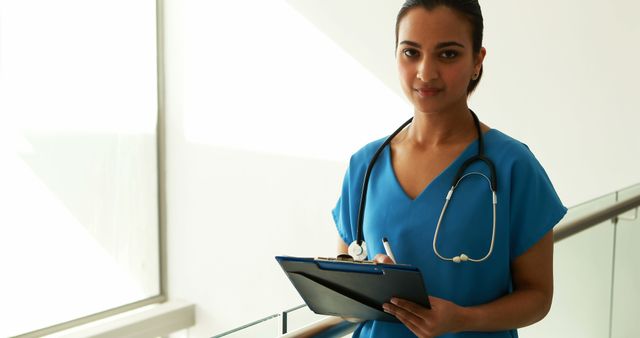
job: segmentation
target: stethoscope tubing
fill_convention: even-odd
[[[411,117],[392,133],[375,152],[366,170],[363,184],[361,192],[361,197],[359,206],[359,210],[357,222],[357,244],[360,245],[363,241],[363,235],[362,231],[363,225],[364,214],[366,203],[366,197],[368,189],[368,183],[370,178],[371,172],[379,156],[387,145],[391,142],[391,140],[407,126],[413,121],[413,117]]]
[[[433,250],[437,257],[446,261],[453,261],[457,263],[461,261],[469,261],[477,263],[484,261],[490,256],[494,248],[496,228],[496,215],[497,197],[496,192],[492,190],[492,209],[493,213],[492,230],[492,235],[489,249],[486,255],[479,259],[475,259],[463,254],[450,258],[443,257],[437,249],[437,242],[439,231],[445,212],[452,197],[455,189],[460,182],[467,176],[476,174],[485,178],[491,187],[490,179],[485,176],[487,175],[476,173],[467,173],[460,178],[455,185],[451,187],[445,199],[445,203],[441,211],[436,227],[432,244]]]
[[[477,154],[467,159],[459,168],[453,180],[450,191],[447,195],[444,206],[440,214],[434,235],[433,248],[436,255],[440,258],[447,261],[453,261],[457,263],[461,261],[481,262],[487,259],[493,251],[496,228],[497,183],[497,177],[494,163],[484,155],[484,142],[479,120],[476,114],[470,108],[469,110],[474,120],[478,138],[478,150]],[[465,170],[475,161],[482,161],[487,165],[490,171],[490,178],[480,174],[487,179],[492,193],[493,216],[492,237],[490,247],[488,252],[483,258],[477,259],[471,258],[464,254],[450,258],[443,257],[439,253],[436,245],[438,234],[442,220],[451,198],[455,189],[462,179],[470,174],[465,174]],[[366,256],[366,246],[364,246],[363,229],[364,214],[366,206],[366,200],[370,176],[373,168],[378,158],[386,146],[389,145],[394,137],[413,121],[413,117],[404,123],[391,134],[375,152],[366,169],[361,192],[357,222],[357,226],[356,241],[351,245],[355,244]]]

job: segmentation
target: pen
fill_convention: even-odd
[[[395,264],[396,262],[396,260],[394,256],[389,243],[386,237],[384,237],[383,240],[383,244],[386,254],[386,255],[390,257]]]

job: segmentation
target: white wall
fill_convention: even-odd
[[[349,155],[364,143],[392,131],[411,111],[398,94],[393,57],[393,21],[401,1],[279,0],[235,2],[186,1],[166,0],[167,140],[169,295],[197,303],[198,325],[189,331],[191,337],[208,337],[301,302],[272,257],[277,254],[316,256],[333,254],[336,238],[329,212],[335,202]],[[487,56],[483,80],[471,104],[486,123],[526,142],[544,165],[564,202],[569,206],[640,181],[638,174],[640,141],[635,135],[640,122],[635,105],[634,81],[640,77],[638,36],[640,24],[631,17],[640,10],[640,4],[621,0],[606,2],[569,0],[561,2],[525,2],[499,1],[483,2]]]

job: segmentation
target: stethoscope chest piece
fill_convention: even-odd
[[[360,245],[356,242],[358,241],[354,241],[349,245],[348,249],[348,253],[354,260],[359,261],[364,261],[367,257],[367,251],[366,244],[363,240]]]

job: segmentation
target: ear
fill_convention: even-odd
[[[474,62],[474,67],[475,73],[479,73],[483,63],[484,59],[486,55],[486,49],[485,47],[481,47],[480,51],[477,53]]]

